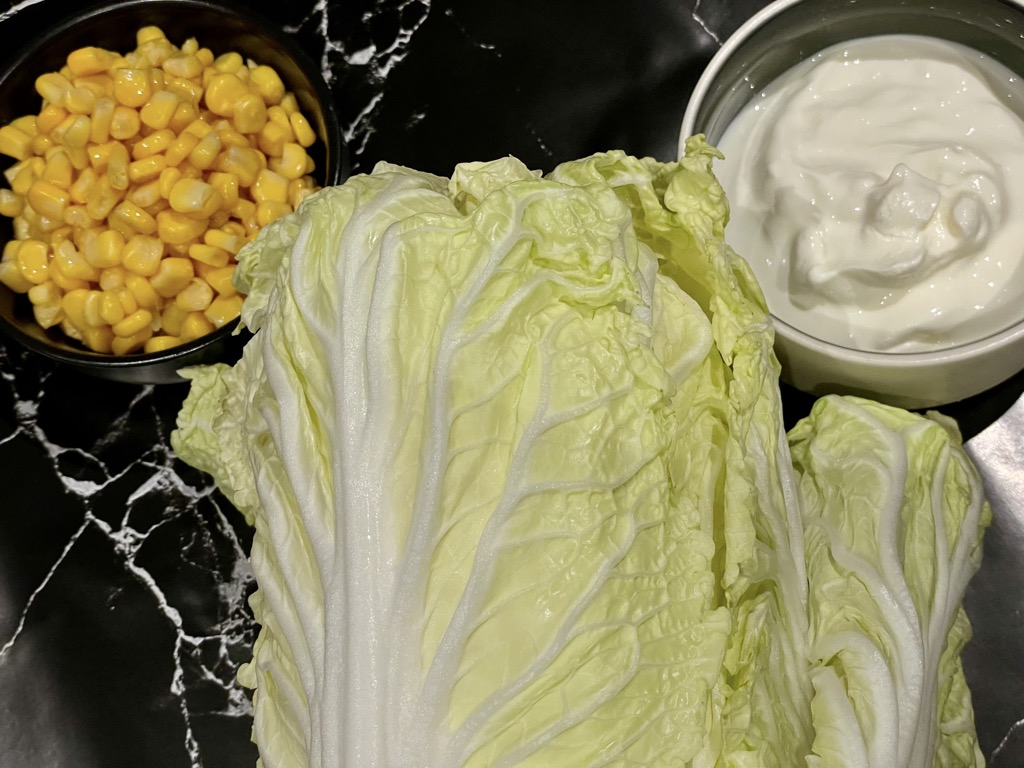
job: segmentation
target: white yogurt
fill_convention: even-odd
[[[827,49],[782,75],[745,107],[717,144],[727,158],[716,167],[732,208],[726,240],[749,261],[764,290],[770,310],[782,321],[824,340],[852,348],[880,351],[919,352],[958,345],[998,332],[1024,316],[1024,84],[1008,68],[969,48],[932,38],[900,35],[865,38]]]

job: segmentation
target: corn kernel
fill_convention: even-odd
[[[116,355],[126,355],[138,352],[144,348],[145,342],[149,340],[153,335],[153,331],[152,327],[146,327],[129,336],[123,336],[115,335],[111,343],[111,352]]]
[[[299,143],[293,142],[287,142],[283,145],[280,158],[271,160],[268,165],[274,171],[290,180],[298,179],[305,175],[308,155]]]
[[[126,314],[130,314],[140,307],[155,312],[162,300],[155,291],[147,278],[140,275],[129,273],[125,279],[125,289],[120,295]]]
[[[178,257],[166,257],[160,263],[157,273],[150,278],[150,282],[155,292],[165,298],[172,298],[189,284],[194,276],[194,269],[192,263],[188,258]]]
[[[109,140],[111,127],[116,106],[115,101],[109,97],[102,97],[97,100],[91,115],[90,132],[89,141],[94,144],[102,144]]]
[[[167,334],[175,336],[180,336],[183,324],[189,313],[181,309],[172,301],[165,306],[160,316],[160,328]]]
[[[299,112],[294,112],[289,115],[289,120],[296,142],[302,147],[307,148],[316,142],[316,134],[306,118]]]
[[[109,136],[120,141],[125,141],[135,136],[139,131],[141,127],[141,122],[138,110],[119,104],[114,107],[109,128]]]
[[[152,86],[150,80],[148,68],[126,68],[122,67],[115,70],[113,74],[113,96],[118,103],[127,107],[139,108],[145,105],[152,95]]]
[[[198,112],[195,106],[190,102],[179,102],[169,123],[167,126],[178,135],[182,134],[188,126],[198,118]]]
[[[216,328],[210,320],[206,317],[202,311],[194,311],[189,313],[182,323],[180,336],[185,341],[189,341],[206,335],[214,331]]]
[[[182,178],[175,183],[170,192],[169,201],[172,209],[180,213],[196,213],[208,216],[223,204],[223,198],[220,194],[212,185],[197,179]]]
[[[237,103],[249,91],[246,85],[236,74],[224,73],[212,77],[205,91],[204,100],[208,109],[215,114],[224,117],[231,117]]]
[[[180,169],[176,167],[168,167],[162,171],[158,179],[161,197],[165,199],[169,198],[170,192],[174,185],[183,175]]]
[[[30,290],[33,284],[24,277],[15,261],[2,261],[0,264],[0,282],[16,293],[23,294]]]
[[[199,142],[199,138],[194,134],[185,132],[175,138],[165,151],[165,156],[168,166],[176,166],[183,162],[190,154]]]
[[[291,208],[287,203],[271,200],[260,202],[257,206],[257,222],[260,227],[265,226],[271,222],[291,212]]]
[[[5,125],[0,130],[0,152],[18,160],[24,160],[29,154],[31,147],[33,136],[30,135],[12,125]]]
[[[242,147],[247,148],[251,147],[249,139],[243,134],[236,130],[230,123],[224,122],[223,124],[215,126],[216,132],[221,139],[221,143],[224,148],[233,147]]]
[[[273,201],[287,203],[288,181],[284,176],[267,169],[259,171],[251,189],[252,199],[258,203]]]
[[[107,177],[112,189],[124,192],[129,187],[129,153],[124,144],[117,142],[111,142],[107,145]],[[94,150],[93,159],[98,157]]]
[[[138,275],[148,277],[157,273],[163,254],[163,243],[155,237],[143,235],[135,235],[126,242],[122,258],[122,262],[125,268]]]
[[[228,73],[235,74],[244,66],[244,61],[241,55],[237,52],[230,52],[219,55],[212,63],[212,68],[222,74]]]
[[[30,151],[34,154],[42,156],[52,147],[56,144],[48,134],[39,134],[32,138],[30,146]]]
[[[89,166],[89,153],[87,147],[66,147],[67,154],[74,169],[80,171]]]
[[[65,100],[65,106],[71,114],[88,115],[94,110],[98,97],[97,93],[92,89],[82,85],[72,87]]]
[[[122,254],[125,244],[125,239],[121,233],[115,230],[109,229],[100,232],[94,237],[89,239],[85,244],[82,250],[87,262],[98,269],[103,269],[119,265],[122,258]]]
[[[278,105],[285,94],[285,87],[279,75],[272,67],[265,65],[258,65],[250,71],[250,81],[256,91],[268,105]]]
[[[53,246],[52,259],[50,263],[53,272],[58,273],[69,279],[85,281],[86,282],[99,280],[99,270],[92,266],[79,251],[71,240],[66,240]]]
[[[57,104],[49,104],[40,111],[37,117],[37,129],[40,134],[48,134],[68,116],[67,111],[61,106]]]
[[[224,266],[212,269],[207,272],[205,276],[206,281],[210,286],[218,295],[227,297],[236,295],[238,292],[232,281],[237,266],[233,264],[229,264]]]
[[[70,91],[72,87],[69,79],[63,75],[57,72],[50,72],[39,76],[35,81],[35,88],[38,94],[47,102],[54,105],[63,106],[66,96]]]
[[[214,297],[213,289],[203,280],[199,278],[193,278],[187,286],[175,296],[175,303],[182,309],[189,312],[202,311],[208,308]]]
[[[147,328],[151,328],[152,324],[153,316],[151,312],[145,309],[138,309],[135,312],[116,323],[112,323],[112,330],[116,336],[125,337],[132,336]]]
[[[41,178],[63,189],[69,189],[74,179],[74,171],[69,154],[64,147],[54,147],[54,151],[47,153],[46,164]]]
[[[102,270],[98,282],[100,289],[104,291],[114,291],[124,286],[126,276],[129,272],[121,265],[117,265]]]
[[[234,205],[238,198],[239,190],[238,178],[234,174],[221,172],[214,172],[209,174],[208,181],[221,195],[223,199],[223,208],[229,209]]]
[[[280,105],[289,116],[299,111],[299,106],[295,94],[291,92],[286,92],[281,100]]]
[[[6,188],[0,188],[0,215],[12,218],[20,214],[23,209],[25,201],[23,197]]]
[[[84,87],[88,88],[95,94],[97,101],[102,98],[112,98],[113,86],[113,78],[106,72],[97,74],[76,76],[72,81],[72,85],[76,87]]]
[[[237,294],[229,296],[219,296],[214,299],[204,313],[207,320],[216,328],[221,328],[239,317],[243,299],[241,295]]]
[[[36,285],[46,282],[49,278],[49,249],[46,243],[38,240],[25,240],[17,251],[16,260],[20,271],[25,280]]]
[[[165,351],[181,344],[182,340],[178,337],[165,334],[153,336],[145,341],[143,351],[148,354]]]
[[[188,253],[189,257],[200,263],[217,267],[222,267],[228,264],[231,254],[220,248],[204,243],[195,243],[189,246]]]
[[[135,204],[126,200],[118,204],[110,214],[111,224],[115,221],[122,223],[132,234],[150,235],[157,231],[157,223],[154,217]]]
[[[200,140],[188,155],[189,162],[197,169],[204,170],[211,168],[218,159],[222,144],[220,136],[216,133],[212,132],[200,139]]]
[[[101,297],[100,316],[104,322],[112,326],[122,322],[125,318],[124,308],[120,300],[119,296],[112,291],[104,290]]]
[[[157,214],[158,234],[161,240],[170,245],[186,245],[200,238],[207,227],[206,221],[188,216],[172,210],[166,210]]]
[[[130,163],[128,167],[128,175],[130,180],[136,183],[144,183],[158,178],[163,170],[167,167],[166,158],[162,155],[154,155]]]
[[[130,202],[143,209],[153,205],[161,199],[160,190],[159,177],[158,179],[139,185],[135,186],[128,191],[127,198]]]
[[[171,130],[165,128],[156,130],[136,142],[132,148],[132,157],[137,160],[145,158],[166,151],[177,138]]]
[[[139,28],[136,33],[136,40],[137,46],[141,46],[146,43],[166,39],[166,35],[161,28],[155,25],[150,25]]]
[[[203,236],[203,242],[207,245],[227,252],[232,255],[236,255],[245,242],[244,233],[244,227],[240,233],[235,231],[228,231],[226,224],[222,229],[210,229],[205,232]]]
[[[90,283],[87,281],[67,276],[58,268],[56,260],[51,260],[49,272],[50,278],[63,292],[79,289],[88,288]]]
[[[51,133],[52,138],[57,142],[67,147],[85,147],[89,140],[91,128],[91,122],[89,116],[70,114],[55,127]]]
[[[115,56],[108,51],[97,47],[87,46],[73,51],[67,56],[66,63],[72,74],[77,77],[81,76],[99,74],[106,72]]]
[[[89,197],[85,204],[86,210],[90,218],[99,221],[105,219],[120,199],[119,193],[113,189],[107,176],[103,175],[96,180]]]
[[[244,134],[258,133],[266,124],[268,119],[266,106],[261,97],[255,93],[247,93],[239,98],[235,105],[232,120],[235,129]]]
[[[258,142],[258,148],[269,157],[280,157],[283,151],[284,145],[290,141],[293,137],[289,129],[276,122],[271,121],[267,123],[259,133]]]
[[[82,341],[85,345],[94,351],[100,353],[111,353],[113,350],[113,342],[115,337],[109,326],[104,325],[95,327],[87,327],[81,331]]]
[[[262,167],[260,153],[250,148],[238,147],[230,147],[219,156],[215,167],[220,171],[235,174],[238,178],[241,187],[251,187]]]
[[[173,56],[165,60],[162,65],[163,70],[169,74],[178,77],[191,79],[199,77],[203,71],[203,64],[196,55],[183,55],[181,56]]]
[[[27,195],[28,204],[41,215],[53,219],[62,220],[64,211],[70,200],[69,192],[43,179],[37,179],[29,189]]]
[[[68,189],[71,201],[78,204],[83,204],[89,201],[93,186],[97,183],[97,172],[90,167],[82,170]]]
[[[173,93],[183,102],[198,105],[203,95],[203,90],[202,85],[186,78],[182,78],[171,75],[165,75],[165,86],[167,90]]]

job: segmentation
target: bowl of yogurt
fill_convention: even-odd
[[[1024,3],[1006,0],[856,0],[777,0],[727,39],[697,84],[684,116],[680,139],[703,132],[726,156],[715,168],[731,206],[726,241],[747,260],[761,285],[776,328],[776,348],[786,381],[814,395],[835,392],[861,394],[904,407],[923,408],[953,402],[984,391],[1024,369],[1024,76]]]

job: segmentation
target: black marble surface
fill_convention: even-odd
[[[253,586],[245,558],[250,535],[240,517],[201,475],[174,458],[167,441],[185,386],[140,387],[89,379],[39,360],[0,338],[0,767],[153,768],[254,766],[257,754],[249,741],[252,705],[234,678],[256,634],[246,600]],[[447,175],[456,162],[513,154],[545,171],[561,161],[612,147],[672,159],[688,92],[722,40],[765,2],[761,0],[669,0],[566,2],[543,0],[353,0],[298,0],[250,4],[297,37],[322,67],[339,106],[356,173],[384,159]],[[996,513],[983,568],[967,596],[976,636],[965,657],[984,751],[996,767],[1024,766],[1024,404],[1018,404],[1024,381],[1020,376],[993,392],[943,410],[959,419],[988,484]],[[0,9],[0,57],[9,55],[66,7],[57,0],[30,0]],[[787,421],[805,413],[810,398],[785,390]]]

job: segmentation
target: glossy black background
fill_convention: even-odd
[[[249,535],[240,518],[201,475],[176,460],[167,444],[184,386],[143,387],[101,382],[41,362],[0,339],[0,767],[237,767],[254,765],[248,698],[233,680],[255,635],[245,598],[252,587],[244,561]],[[322,66],[338,104],[357,173],[384,159],[447,175],[455,163],[512,154],[546,171],[561,161],[612,147],[671,160],[688,93],[721,41],[764,3],[759,0],[673,0],[546,2],[542,0],[347,2],[248,3],[291,33]],[[1009,410],[1024,388],[1022,376],[995,391],[948,409],[970,438],[998,422],[977,440],[975,453],[992,487],[998,515],[986,547],[986,564],[967,599],[978,635],[966,658],[983,746],[995,766],[1024,765],[1018,720],[1024,721],[1020,552],[1023,491],[1017,484],[1022,416]],[[65,7],[55,0],[6,6],[0,16],[0,56],[9,55]],[[785,389],[787,422],[805,413],[811,399]]]

